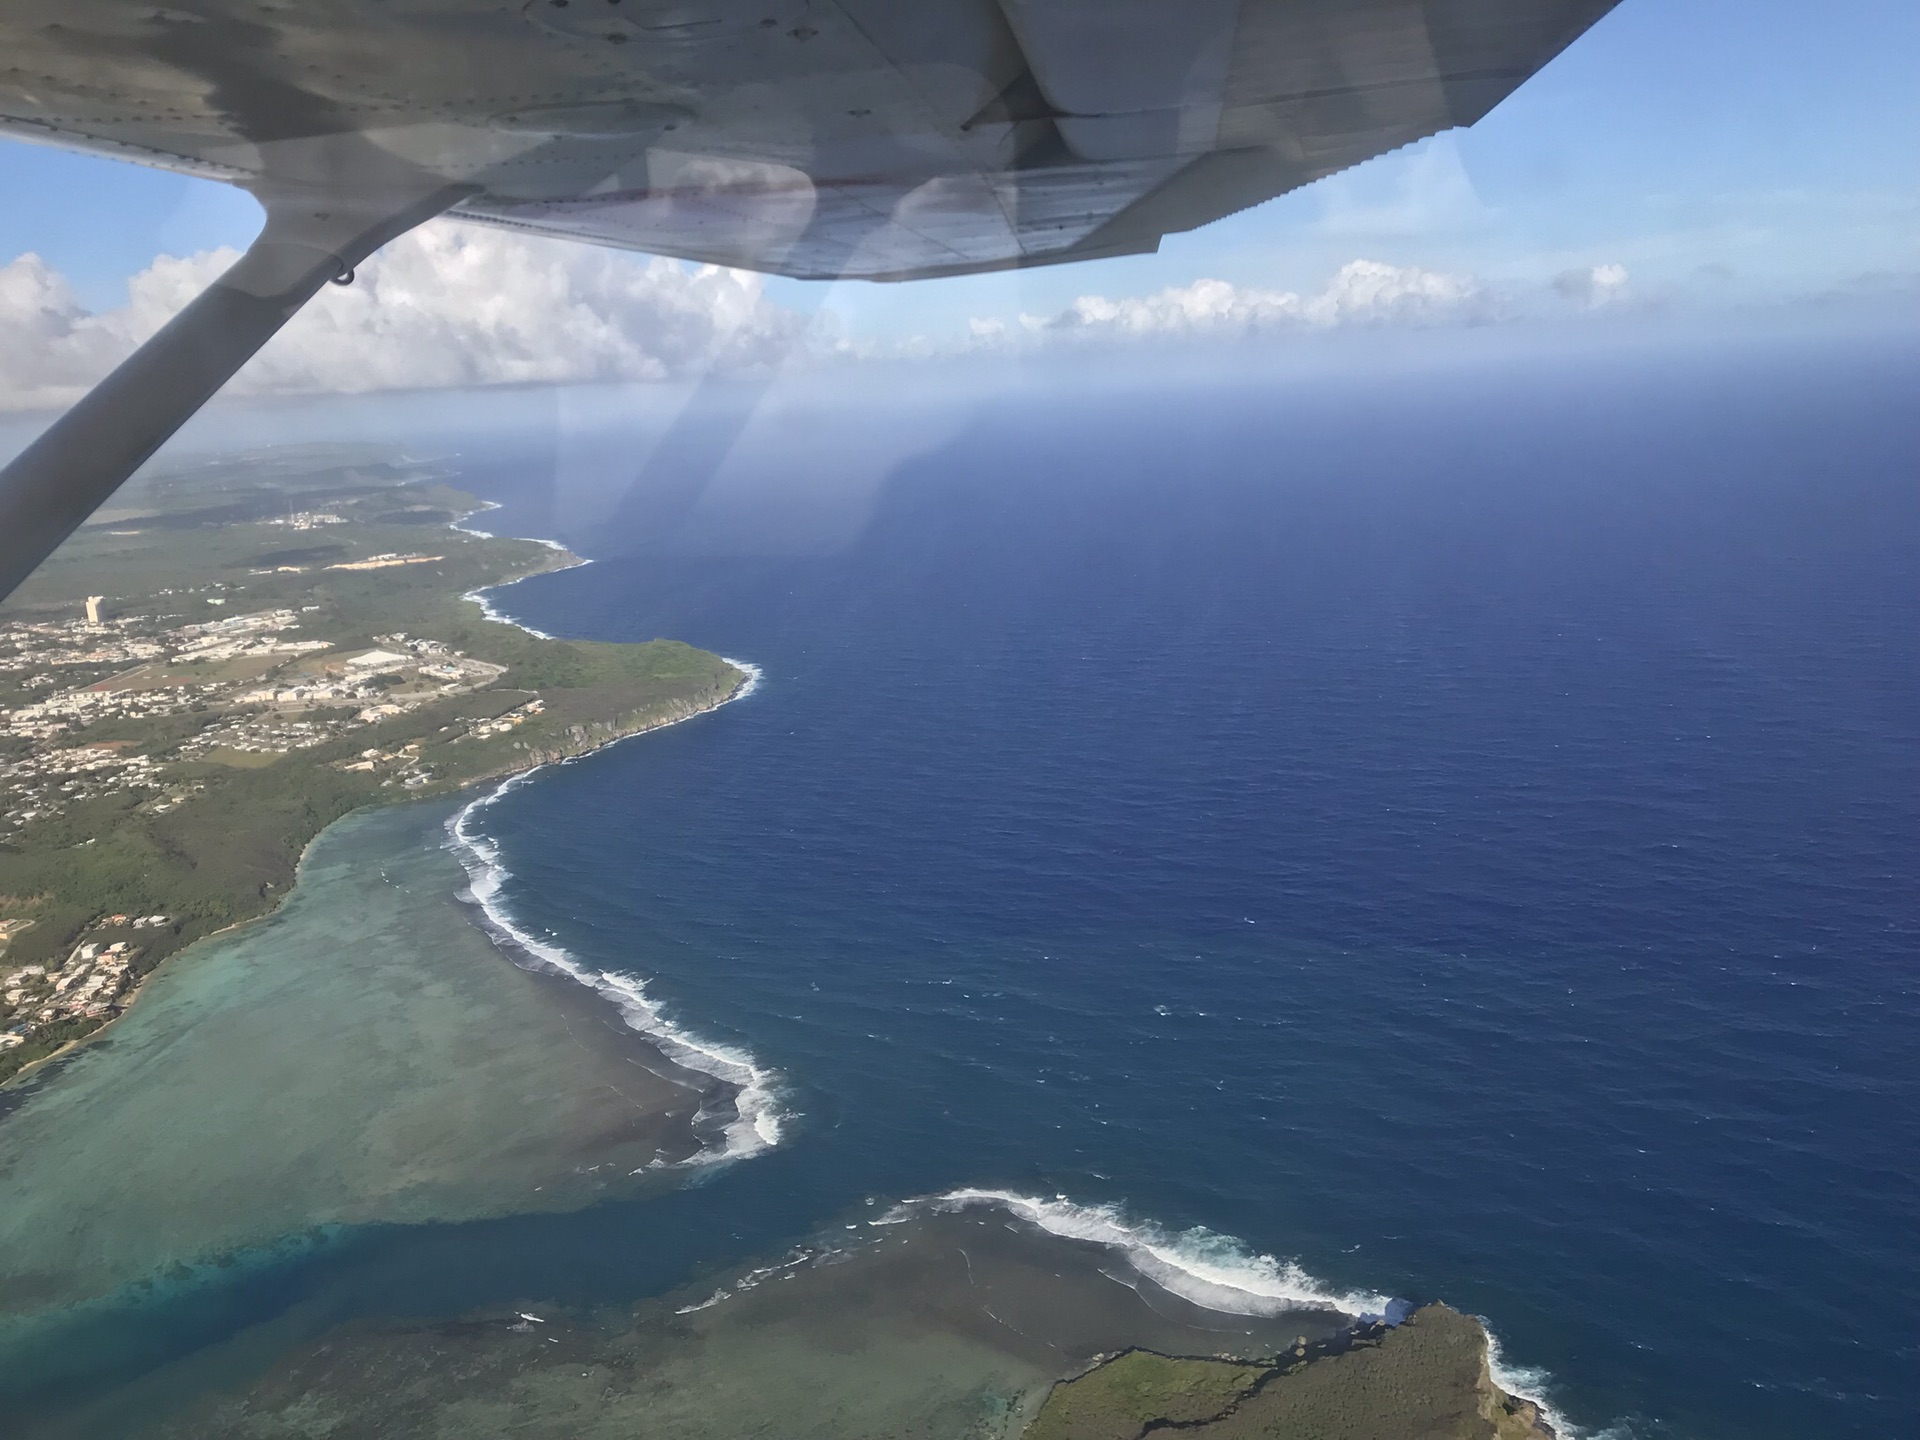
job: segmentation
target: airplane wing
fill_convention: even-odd
[[[1163,234],[1191,229],[1433,133],[1477,120],[1607,11],[1615,0],[523,0],[167,0],[8,0],[0,19],[0,130],[260,187],[383,186],[382,169],[412,166],[471,189],[454,213],[496,225],[797,277],[905,279],[1154,250]]]
[[[1164,235],[1194,228],[1423,137],[1477,120],[1602,16],[1616,0],[161,0],[0,0],[0,132],[242,184],[262,200],[268,222],[248,254],[0,473],[1,599],[326,283],[350,283],[354,265],[394,236],[434,215],[803,278],[913,279],[1154,251]]]

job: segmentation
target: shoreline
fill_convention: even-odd
[[[615,744],[705,715],[750,693],[759,684],[759,668],[728,660],[743,672],[743,680],[719,703],[607,739],[587,750],[558,761],[540,761],[519,770],[493,772],[467,778],[454,787],[453,795],[491,783],[497,788],[481,800],[495,799],[506,787],[525,780],[551,764],[566,764],[590,757]],[[78,1053],[95,1040],[105,1036],[133,1010],[157,970],[146,973],[125,995],[118,1011],[98,1027],[70,1041],[57,1050],[29,1062],[0,1082],[0,1123],[5,1119],[7,1094],[28,1079],[42,1076],[47,1066]],[[345,813],[307,841],[295,863],[295,882],[278,895],[270,910],[240,919],[198,937],[168,960],[175,961],[203,944],[240,933],[277,915],[297,890],[299,873],[311,849],[328,827],[352,816],[414,803],[428,797],[405,795],[364,805]],[[488,616],[502,623],[518,624],[502,617]],[[464,815],[477,800],[458,813]]]
[[[290,1346],[225,1394],[203,1396],[157,1430],[168,1439],[256,1435],[261,1419],[326,1415],[358,1434],[419,1427],[420,1418],[457,1403],[463,1432],[481,1438],[670,1430],[699,1438],[776,1433],[821,1440],[918,1434],[941,1440],[1110,1440],[1182,1427],[1238,1435],[1228,1412],[1328,1421],[1363,1406],[1383,1440],[1470,1433],[1492,1440],[1576,1440],[1497,1383],[1481,1322],[1439,1304],[1368,1320],[1322,1306],[1218,1310],[1165,1288],[1110,1236],[1067,1235],[1005,1203],[1055,1204],[999,1192],[949,1192],[884,1210],[848,1209],[789,1246],[605,1306],[573,1307],[563,1298],[501,1298],[427,1322],[364,1314]],[[1138,1233],[1152,1228],[1108,1210],[1118,1227]],[[1325,1424],[1301,1433],[1359,1432]]]
[[[695,718],[755,692],[764,678],[758,665],[718,656],[742,676],[733,689],[720,701],[610,737],[558,761],[541,759],[517,769],[504,768],[463,778],[451,791],[456,794],[489,783],[497,786],[490,800],[549,764],[581,760],[621,741]],[[53,1072],[50,1068],[83,1052],[95,1040],[108,1035],[134,1008],[157,970],[144,973],[125,991],[115,1013],[93,1029],[28,1062],[0,1080],[0,1124],[35,1084]],[[561,562],[532,569],[459,596],[478,605],[485,620],[515,628],[541,640],[560,639],[499,612],[486,597],[490,593],[535,577],[592,564],[557,541],[541,537],[513,537],[546,547]],[[198,936],[169,959],[175,959],[208,941],[234,935],[279,913],[296,889],[299,873],[311,848],[328,826],[309,838],[294,861],[294,880],[277,895],[269,908]],[[500,538],[465,524],[476,515],[502,507],[489,500],[476,509],[447,522],[447,528],[486,539]],[[332,824],[358,813],[401,805],[422,797],[401,795],[357,807],[338,817]],[[512,961],[494,934],[488,937]]]
[[[511,874],[500,860],[498,841],[470,830],[470,821],[552,764],[573,764],[625,740],[692,719],[754,694],[764,681],[764,671],[754,663],[720,656],[743,677],[733,690],[717,704],[613,738],[587,751],[555,761],[543,761],[501,778],[492,790],[463,805],[448,822],[449,845],[469,875],[468,894],[485,933],[504,957],[529,972],[564,977],[606,1002],[627,1028],[654,1048],[667,1063],[731,1088],[734,1117],[699,1153],[675,1165],[698,1166],[746,1158],[779,1144],[785,1115],[779,1103],[780,1072],[762,1065],[745,1048],[710,1041],[670,1020],[646,992],[647,980],[589,965],[562,947],[527,934],[497,898],[502,884]],[[491,622],[510,625],[543,640],[559,638],[497,610],[488,595],[539,575],[558,573],[592,564],[556,540],[518,536],[546,546],[566,561],[463,594]],[[452,528],[489,539],[495,536],[465,524],[475,516],[501,507],[496,501],[452,522]],[[704,1109],[694,1126],[714,1126]]]
[[[572,551],[562,542],[547,537],[517,536],[512,538],[543,546],[564,558],[565,562],[529,571],[492,585],[480,587],[465,593],[459,598],[477,605],[485,619],[517,628],[539,639],[552,640],[561,638],[499,612],[488,597],[489,593],[540,575],[557,573],[590,565],[593,561]],[[480,507],[449,522],[450,529],[482,539],[498,539],[497,534],[470,526],[467,522],[476,516],[503,508],[499,502],[485,501]]]
[[[1335,1353],[1358,1335],[1399,1326],[1415,1309],[1411,1300],[1377,1293],[1330,1288],[1293,1261],[1254,1252],[1239,1238],[1199,1229],[1172,1234],[1150,1219],[1135,1219],[1114,1205],[1082,1204],[1059,1195],[1048,1199],[1002,1190],[965,1188],[901,1200],[869,1226],[905,1223],[921,1215],[960,1214],[972,1209],[991,1209],[1059,1239],[1098,1247],[1168,1294],[1218,1315],[1263,1318],[1324,1312],[1343,1316],[1350,1323],[1333,1337],[1308,1345],[1310,1354]],[[1467,1312],[1484,1334],[1488,1380],[1505,1396],[1533,1407],[1539,1422],[1555,1440],[1579,1440],[1584,1433],[1550,1399],[1551,1376],[1543,1369],[1507,1364],[1490,1319]]]
[[[714,1134],[693,1157],[654,1168],[692,1167],[746,1158],[779,1144],[786,1115],[779,1102],[780,1072],[762,1064],[745,1048],[709,1040],[669,1019],[660,1005],[646,994],[647,980],[591,965],[560,946],[527,933],[498,897],[503,882],[510,877],[494,837],[474,831],[469,822],[552,765],[570,765],[626,740],[691,719],[754,693],[762,676],[758,666],[721,657],[744,673],[740,686],[717,705],[616,738],[578,756],[538,764],[504,777],[492,790],[465,803],[447,822],[448,845],[469,875],[469,885],[463,897],[480,917],[476,924],[506,960],[531,973],[565,979],[605,1002],[630,1032],[650,1046],[672,1067],[704,1076],[733,1092],[728,1098],[735,1119],[717,1126],[705,1106],[693,1124]]]
[[[705,1077],[677,1072],[583,987],[508,964],[458,899],[465,872],[439,839],[459,796],[364,811],[327,831],[307,860],[299,893],[273,926],[230,937],[169,971],[114,1044],[78,1056],[53,1085],[39,1085],[0,1130],[0,1371],[61,1373],[68,1343],[199,1291],[398,1226],[452,1224],[569,1211],[680,1184],[676,1170],[649,1162],[686,1162],[705,1148],[695,1125]]]
[[[700,1149],[680,1159],[648,1161],[628,1174],[707,1166],[753,1156],[780,1144],[786,1114],[779,1104],[780,1072],[765,1067],[745,1048],[715,1043],[677,1025],[647,993],[648,981],[598,967],[523,928],[500,895],[512,873],[501,860],[499,841],[478,826],[487,809],[552,765],[573,764],[625,740],[693,718],[755,693],[765,677],[757,665],[721,657],[740,677],[719,700],[609,737],[580,752],[465,778],[449,796],[456,807],[444,824],[447,848],[466,872],[468,884],[457,896],[494,952],[534,978],[572,983],[583,1006],[609,1005],[627,1038],[639,1040],[670,1069],[704,1077],[710,1086],[693,1086],[702,1104],[687,1125]],[[904,1200],[870,1225],[886,1225],[919,1210],[949,1215],[974,1207],[993,1207],[1053,1237],[1107,1248],[1141,1276],[1171,1295],[1216,1314],[1266,1318],[1322,1308],[1350,1317],[1353,1328],[1312,1345],[1313,1358],[1334,1353],[1361,1329],[1398,1323],[1387,1318],[1403,1302],[1357,1292],[1334,1293],[1293,1264],[1254,1254],[1228,1236],[1210,1237],[1238,1250],[1224,1271],[1215,1255],[1198,1262],[1189,1243],[1203,1231],[1171,1234],[1148,1220],[1129,1220],[1115,1207],[1033,1198],[1001,1190],[965,1189]],[[1484,1320],[1474,1317],[1485,1332],[1487,1376],[1504,1394],[1533,1404],[1549,1434],[1578,1435],[1550,1404],[1537,1397],[1545,1375],[1502,1365],[1498,1340]],[[489,593],[534,577],[594,563],[544,539],[556,561],[460,596],[478,605],[484,618],[547,640],[560,639],[495,609]],[[128,994],[126,1008],[100,1027],[18,1072],[42,1077],[45,1062],[69,1057],[131,1013],[144,982]],[[273,908],[201,937],[210,940],[279,914],[298,889],[297,882],[277,898]],[[410,797],[358,807],[351,816],[403,806]],[[731,1297],[723,1293],[675,1314],[697,1314]],[[1251,1298],[1250,1308],[1220,1303],[1222,1291]],[[316,835],[300,852],[297,875],[320,837]],[[663,1070],[654,1072],[673,1084],[688,1084]],[[722,1089],[728,1092],[710,1110],[708,1102]],[[0,1121],[8,1095],[0,1086]]]
[[[993,1228],[1029,1236],[1057,1257],[1090,1256],[1093,1270],[1140,1293],[1142,1285],[1163,1298],[1153,1309],[1172,1319],[1183,1313],[1247,1329],[1239,1347],[1164,1347],[1134,1339],[1119,1347],[1092,1351],[1077,1365],[1052,1376],[1047,1391],[1083,1377],[1131,1350],[1175,1361],[1207,1363],[1218,1359],[1291,1365],[1335,1357],[1381,1340],[1433,1306],[1451,1310],[1442,1299],[1414,1300],[1326,1284],[1292,1260],[1261,1253],[1235,1236],[1198,1227],[1175,1232],[1118,1204],[1077,1202],[1064,1195],[1042,1197],[1005,1189],[963,1188],[899,1199],[869,1219],[821,1226],[779,1260],[768,1259],[671,1292],[671,1314],[683,1321],[746,1299],[771,1280],[790,1278],[802,1271],[884,1253],[890,1236],[926,1234],[934,1227],[993,1222]],[[1573,1423],[1551,1399],[1552,1380],[1547,1371],[1505,1363],[1500,1340],[1487,1317],[1469,1311],[1449,1312],[1476,1328],[1483,1341],[1484,1378],[1502,1400],[1530,1410],[1528,1440],[1579,1440],[1592,1433]],[[1287,1338],[1264,1348],[1245,1340],[1263,1329]]]

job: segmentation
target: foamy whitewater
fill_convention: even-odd
[[[1098,1245],[1116,1252],[1136,1271],[1170,1293],[1212,1311],[1266,1317],[1294,1309],[1329,1309],[1365,1321],[1387,1318],[1394,1303],[1390,1297],[1369,1292],[1338,1292],[1324,1285],[1292,1262],[1252,1252],[1241,1240],[1199,1227],[1173,1235],[1150,1221],[1132,1221],[1118,1207],[1082,1205],[1062,1196],[1044,1199],[985,1189],[964,1189],[907,1201],[879,1223],[910,1217],[915,1208],[949,1213],[975,1207],[1000,1208],[1054,1236]]]
[[[535,937],[517,923],[506,908],[501,893],[510,872],[503,866],[498,845],[478,828],[477,819],[498,800],[532,778],[543,766],[516,774],[461,809],[447,824],[451,845],[469,875],[469,893],[504,952],[528,968],[569,977],[608,999],[632,1029],[647,1036],[675,1064],[722,1081],[731,1091],[732,1118],[723,1123],[720,1136],[683,1164],[704,1165],[751,1156],[780,1142],[784,1113],[778,1097],[779,1072],[762,1065],[742,1047],[713,1042],[673,1022],[646,992],[646,982],[628,974],[594,968],[555,943]],[[721,656],[746,678],[724,705],[756,693],[764,676],[759,666]],[[694,1122],[697,1132],[716,1119],[704,1106]]]
[[[1356,1324],[1376,1322],[1399,1323],[1412,1310],[1409,1302],[1373,1292],[1336,1290],[1308,1274],[1296,1262],[1258,1253],[1237,1238],[1199,1227],[1173,1234],[1149,1220],[1136,1220],[1114,1205],[1082,1205],[1063,1195],[1043,1198],[996,1190],[966,1188],[902,1201],[866,1224],[879,1229],[909,1223],[920,1213],[952,1213],[978,1208],[998,1210],[1058,1238],[1093,1245],[1107,1251],[1136,1275],[1169,1293],[1216,1314],[1271,1317],[1295,1310],[1334,1312]],[[1481,1319],[1487,1331],[1489,1375],[1503,1391],[1536,1404],[1543,1420],[1564,1440],[1579,1440],[1585,1434],[1543,1397],[1550,1380],[1545,1371],[1505,1364],[1497,1338]],[[748,1270],[701,1301],[682,1306],[674,1313],[686,1315],[709,1309],[762,1284],[841,1253],[838,1247],[799,1246],[780,1262]],[[1587,1440],[1611,1440],[1611,1430]]]
[[[477,605],[487,620],[514,626],[540,639],[553,639],[557,637],[497,610],[490,597],[492,592],[520,582],[528,576],[468,592],[462,598]],[[450,523],[451,529],[483,539],[499,538],[494,534],[465,523],[476,516],[501,507],[497,502],[487,501],[477,510]],[[565,545],[555,540],[542,537],[513,537],[523,539],[561,553],[571,554]],[[590,559],[573,555],[573,563],[560,569],[575,569],[592,563]],[[536,573],[557,573],[550,570]],[[751,671],[752,667],[741,666]]]
[[[1484,1317],[1478,1317],[1486,1334],[1489,1375],[1495,1385],[1508,1394],[1528,1401],[1536,1406],[1543,1421],[1558,1436],[1573,1440],[1623,1440],[1628,1433],[1624,1427],[1611,1427],[1595,1432],[1589,1432],[1573,1424],[1547,1397],[1551,1377],[1543,1368],[1512,1365],[1504,1361],[1498,1337]]]
[[[1095,1245],[1111,1251],[1135,1272],[1167,1292],[1216,1313],[1268,1317],[1299,1309],[1334,1311],[1359,1323],[1385,1320],[1397,1324],[1410,1310],[1408,1302],[1372,1292],[1335,1290],[1309,1274],[1294,1261],[1255,1252],[1240,1239],[1199,1227],[1173,1234],[1149,1220],[1134,1220],[1115,1205],[1082,1205],[1061,1194],[1049,1199],[1002,1191],[968,1188],[904,1201],[869,1225],[882,1226],[908,1222],[916,1211],[950,1213],[978,1207],[999,1209],[1054,1236]],[[1544,1370],[1505,1365],[1497,1338],[1482,1317],[1487,1334],[1490,1377],[1504,1392],[1532,1402],[1557,1435],[1576,1440],[1584,1434],[1544,1398],[1551,1379]],[[1607,1440],[1607,1431],[1591,1440]]]
[[[508,872],[500,861],[498,845],[475,828],[477,816],[544,766],[515,775],[460,810],[448,824],[452,846],[469,875],[469,892],[501,947],[519,963],[544,972],[566,975],[609,1000],[632,1029],[648,1036],[669,1059],[691,1071],[712,1076],[732,1088],[733,1119],[725,1123],[721,1137],[684,1164],[703,1165],[750,1156],[779,1143],[783,1113],[777,1097],[778,1072],[760,1065],[746,1049],[707,1040],[672,1022],[646,993],[645,981],[619,972],[595,969],[552,942],[535,938],[513,920],[500,897]],[[489,593],[520,581],[469,592],[462,598],[477,603],[486,619],[514,626],[543,640],[555,637],[496,609]],[[720,657],[747,678],[725,704],[755,694],[764,677],[761,668],[749,662]],[[465,522],[499,506],[487,501],[481,508],[453,523],[452,528],[483,538],[496,537]],[[520,536],[562,553],[571,553],[558,540]],[[698,1131],[710,1117],[704,1107],[694,1123]],[[572,569],[592,562],[577,556]]]

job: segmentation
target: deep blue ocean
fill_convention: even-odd
[[[593,523],[560,535],[598,563],[501,593],[501,608],[561,634],[627,639],[671,635],[763,666],[763,688],[720,714],[546,775],[494,807],[517,911],[579,953],[636,967],[683,1022],[746,1045],[788,1077],[789,1139],[701,1191],[739,1236],[776,1236],[861,1202],[976,1185],[1105,1204],[1172,1230],[1201,1225],[1345,1286],[1448,1301],[1488,1317],[1510,1365],[1543,1368],[1552,1400],[1579,1426],[1701,1438],[1920,1434],[1920,362],[1912,346],[1592,351],[1575,357],[1334,374],[1135,374],[966,395],[847,396],[758,431],[723,403],[628,452],[617,425],[586,451],[603,502]],[[497,528],[552,534],[560,490],[537,448],[470,464],[470,484],[506,503]],[[863,481],[889,428],[938,438]]]
[[[529,427],[468,451],[461,483],[502,503],[489,528],[561,538],[596,563],[496,592],[501,610],[567,637],[679,638],[761,666],[761,688],[717,713],[542,774],[487,810],[515,916],[588,961],[640,973],[679,1024],[747,1049],[783,1074],[784,1142],[680,1194],[585,1212],[379,1234],[178,1321],[208,1334],[302,1301],[335,1316],[545,1297],[583,1303],[667,1288],[698,1267],[766,1253],[872,1203],[975,1186],[1110,1207],[1195,1249],[1291,1258],[1329,1287],[1447,1301],[1488,1318],[1505,1359],[1585,1431],[1691,1440],[1920,1435],[1920,405],[1920,347],[1831,341],[1618,347],[1327,367],[1223,362],[1028,372],[971,387],[932,369],[887,382],[699,393],[683,411]]]

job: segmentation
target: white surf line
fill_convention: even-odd
[[[961,1189],[904,1201],[868,1225],[903,1224],[918,1209],[949,1213],[978,1206],[1000,1208],[1055,1236],[1099,1245],[1117,1252],[1136,1272],[1172,1294],[1219,1313],[1270,1317],[1292,1309],[1328,1309],[1366,1323],[1385,1319],[1392,1298],[1372,1292],[1336,1290],[1307,1273],[1298,1263],[1255,1252],[1238,1239],[1199,1227],[1172,1233],[1152,1222],[1131,1220],[1115,1205],[1081,1205],[1062,1195],[1047,1199],[988,1189]],[[1547,1398],[1552,1379],[1545,1370],[1505,1363],[1498,1338],[1484,1317],[1477,1317],[1487,1334],[1489,1374],[1503,1392],[1536,1405],[1542,1418],[1562,1440],[1621,1440],[1609,1430],[1589,1437]]]
[[[780,1143],[787,1114],[781,1102],[782,1078],[778,1071],[759,1062],[745,1047],[710,1040],[675,1022],[647,992],[645,979],[592,966],[551,941],[539,939],[520,926],[506,908],[501,892],[510,874],[501,859],[498,843],[478,829],[477,820],[487,808],[547,767],[537,766],[512,776],[459,810],[448,823],[450,844],[469,875],[469,893],[493,929],[513,943],[509,956],[524,956],[528,968],[567,976],[610,1001],[630,1028],[648,1037],[667,1057],[683,1068],[715,1078],[733,1088],[733,1118],[725,1123],[720,1139],[681,1164],[703,1166],[756,1155]],[[765,673],[755,664],[728,659],[746,678],[723,705],[745,698],[761,685]],[[621,739],[648,734],[649,729]],[[557,763],[571,764],[581,756]]]
[[[447,825],[452,845],[468,872],[470,893],[486,918],[536,968],[566,975],[611,1001],[629,1027],[649,1037],[668,1057],[684,1068],[719,1079],[734,1088],[734,1119],[726,1124],[719,1145],[709,1145],[685,1164],[702,1165],[754,1155],[779,1143],[785,1113],[779,1101],[780,1073],[759,1063],[746,1049],[704,1039],[672,1021],[647,993],[645,980],[585,964],[558,945],[537,939],[516,924],[499,896],[509,873],[501,862],[497,843],[475,829],[476,816],[545,767],[537,766],[513,776],[461,809]],[[520,580],[472,591],[462,598],[478,603],[486,619],[514,626],[543,640],[556,637],[497,611],[488,594]],[[722,660],[746,677],[722,705],[743,699],[757,691],[765,678],[761,666],[722,656]],[[453,527],[483,538],[497,538],[464,522],[500,505],[488,500],[479,509],[453,523]],[[544,537],[517,537],[569,554],[565,545]],[[572,569],[593,562],[577,555]]]
[[[513,626],[540,639],[553,639],[557,637],[501,612],[491,598],[491,593],[535,577],[529,575],[467,592],[462,598],[479,606],[485,619]],[[507,538],[523,539],[561,553],[571,555],[574,563],[533,573],[543,575],[593,564],[590,558],[573,555],[565,544],[551,538],[526,536]],[[502,508],[499,502],[483,501],[480,508],[450,523],[450,528],[478,538],[489,539],[502,538],[493,533],[472,526],[466,523],[478,515]]]
[[[1552,1376],[1542,1368],[1511,1365],[1504,1360],[1499,1339],[1485,1317],[1476,1317],[1487,1335],[1489,1375],[1495,1385],[1509,1395],[1535,1405],[1541,1419],[1560,1440],[1621,1440],[1620,1433],[1612,1428],[1593,1434],[1574,1424],[1547,1398]]]
[[[674,1313],[681,1316],[693,1314],[713,1307],[737,1295],[757,1288],[771,1278],[791,1280],[800,1267],[819,1263],[824,1259],[843,1252],[831,1248],[823,1249],[804,1248],[776,1264],[750,1269],[729,1285],[722,1284],[708,1299],[676,1308]]]
[[[1236,1238],[1199,1228],[1172,1234],[1151,1221],[1133,1221],[1116,1206],[1079,1204],[1063,1196],[1046,1199],[986,1189],[964,1189],[905,1201],[900,1210],[924,1209],[948,1213],[978,1206],[1001,1208],[1055,1236],[1095,1244],[1118,1252],[1134,1270],[1172,1294],[1219,1313],[1267,1317],[1298,1309],[1326,1309],[1362,1320],[1384,1319],[1391,1297],[1367,1292],[1334,1290],[1305,1272],[1296,1262],[1256,1253]]]
[[[494,533],[470,526],[467,522],[479,515],[502,508],[499,502],[484,499],[478,508],[450,522],[450,526],[453,530],[480,538],[489,539],[498,538]]]
[[[726,656],[720,656],[723,662],[743,672],[747,678],[745,682],[725,703],[730,703],[747,698],[758,690],[764,679],[764,670],[756,664]]]

